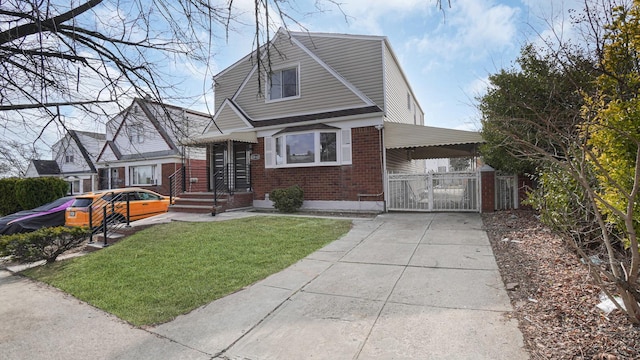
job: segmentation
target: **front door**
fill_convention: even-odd
[[[109,168],[102,168],[100,169],[99,170],[99,190],[108,189],[110,189],[110,179]]]
[[[251,188],[249,161],[250,144],[236,142],[229,144],[231,151],[228,151],[227,143],[219,143],[211,145],[211,157],[212,161],[211,174],[211,190],[216,189],[223,192],[230,191],[245,191]]]
[[[226,190],[227,184],[227,179],[225,167],[226,149],[226,143],[217,143],[212,145],[211,150],[212,167],[211,168],[211,183],[210,181],[211,190],[217,188],[218,191]]]
[[[234,168],[234,187],[236,191],[240,191],[249,190],[251,186],[250,184],[249,161],[249,157],[248,152],[250,148],[248,144],[235,142],[233,145],[234,150],[233,152],[234,160],[233,158]]]

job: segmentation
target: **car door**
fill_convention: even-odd
[[[142,191],[138,191],[136,194],[136,204],[141,210],[141,217],[146,217],[154,215],[158,213],[163,212],[161,208],[162,206],[160,199],[157,195],[148,192]]]
[[[123,200],[127,201],[128,199],[129,207],[129,211],[130,221],[134,221],[143,218],[146,211],[146,207],[143,201],[140,200],[138,196],[136,191],[127,192],[125,199]]]

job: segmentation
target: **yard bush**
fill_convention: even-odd
[[[16,184],[15,191],[18,202],[23,209],[31,209],[37,207],[55,200],[66,195],[68,190],[68,183],[62,179],[51,177],[42,177],[40,178],[31,178],[23,179]]]
[[[302,206],[304,198],[304,193],[301,187],[297,185],[292,186],[287,188],[281,189],[277,189],[273,190],[270,194],[270,198],[273,202],[275,208],[281,212],[287,213],[291,213],[295,212]]]
[[[32,262],[42,260],[46,260],[47,263],[53,263],[59,255],[71,249],[78,247],[83,244],[88,235],[88,229],[81,227],[62,227],[43,228],[33,232],[16,234],[4,236],[0,236],[0,256],[9,256],[14,260],[21,262]]]
[[[0,180],[0,216],[6,215],[22,210],[22,209],[16,197],[16,184],[23,180],[18,178],[5,178]]]

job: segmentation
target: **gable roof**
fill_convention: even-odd
[[[135,98],[133,102],[138,104],[145,114],[146,116],[160,134],[163,139],[171,149],[176,151],[177,147],[167,132],[163,125],[161,125],[158,119],[151,111],[148,106],[147,101],[139,98]],[[124,118],[122,123],[124,125]]]
[[[99,141],[103,141],[106,139],[106,135],[97,133],[88,132],[73,130],[68,130],[69,136],[73,139],[82,155],[86,163],[89,165],[91,172],[97,172],[93,160],[90,155],[85,145],[79,137],[84,136],[89,137]]]
[[[117,148],[112,140],[108,140],[110,141],[106,141],[105,145],[101,151],[97,158],[97,161],[104,161],[103,157],[108,150],[113,156],[114,156],[116,160],[120,160],[122,157],[122,155],[119,149]]]
[[[275,35],[273,39],[270,39],[267,43],[262,45],[259,50],[263,58],[265,57],[267,53],[266,48],[273,45],[278,36],[286,36],[289,38],[299,38],[306,37],[312,39],[315,37],[324,37],[339,38],[361,40],[365,40],[388,41],[385,36],[348,34],[329,33],[313,32],[300,32],[290,31],[282,27],[281,27]],[[258,51],[254,50],[226,68],[222,70],[217,74],[213,76],[214,81],[225,74],[246,61],[255,57]],[[300,42],[298,41],[298,45],[305,46]],[[308,52],[312,50],[307,48]]]
[[[367,106],[375,105],[375,103],[339,73],[293,36],[294,33],[288,31],[281,27],[274,37],[266,46],[271,47],[275,46],[281,37],[286,37],[290,42],[292,44],[301,50],[321,67],[359,98]],[[256,61],[251,70],[246,76],[244,80],[231,99],[236,100],[249,81],[256,71],[259,71],[261,63]],[[268,51],[264,51],[261,57],[261,61],[264,61],[268,55]],[[312,36],[311,32],[308,36]]]
[[[31,160],[32,163],[39,176],[40,175],[42,176],[49,175],[59,175],[61,172],[57,162],[54,160]]]
[[[98,157],[98,161],[104,161],[104,155],[108,152],[112,154],[117,160],[136,159],[159,156],[180,154],[180,148],[176,142],[181,141],[175,133],[176,131],[180,131],[184,135],[189,135],[187,130],[181,128],[181,124],[175,124],[175,130],[173,136],[169,133],[167,128],[169,125],[168,121],[173,121],[172,114],[168,110],[178,111],[185,115],[191,115],[199,117],[203,120],[210,121],[211,115],[182,107],[157,102],[149,99],[135,98],[129,106],[113,118],[118,120],[112,140],[106,141]],[[124,128],[131,114],[135,105],[143,112],[145,121],[149,122],[157,132],[169,149],[139,154],[125,154],[118,146],[115,140]],[[161,111],[159,116],[152,107],[159,107]],[[202,132],[203,126],[198,126],[198,133]],[[166,122],[159,118],[163,116],[168,118]],[[193,120],[193,116],[189,119]]]
[[[197,139],[196,143],[212,136],[217,137],[226,133],[249,130],[253,128],[284,125],[300,122],[305,122],[370,114],[384,113],[382,109],[357,86],[352,83],[300,40],[301,37],[337,37],[352,40],[362,40],[378,42],[366,46],[375,53],[383,53],[383,42],[387,38],[379,36],[324,34],[320,33],[294,33],[281,28],[270,41],[259,49],[261,61],[254,60],[259,52],[255,50],[214,76],[214,82],[225,85],[226,89],[216,101],[216,110],[212,122]],[[338,96],[338,104],[329,99],[324,102],[315,102],[312,108],[305,109],[306,102],[294,104],[275,103],[265,113],[262,105],[253,104],[245,91],[249,84],[256,85],[256,73],[265,67],[266,56],[270,48],[273,54],[277,52],[284,62],[304,62],[306,71],[313,65],[314,76],[322,76],[340,91],[331,91],[333,97]],[[381,74],[377,81],[382,82],[383,78]],[[384,70],[380,59],[380,71]],[[220,78],[229,73],[228,78]]]

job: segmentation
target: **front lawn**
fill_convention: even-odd
[[[271,216],[256,216],[248,218],[218,222],[198,223],[177,222],[159,225],[143,230],[103,250],[84,256],[24,271],[25,275],[52,285],[78,298],[115,315],[135,325],[147,325],[165,322],[205,304],[241,289],[289,266],[349,231],[352,222],[345,220]]]

